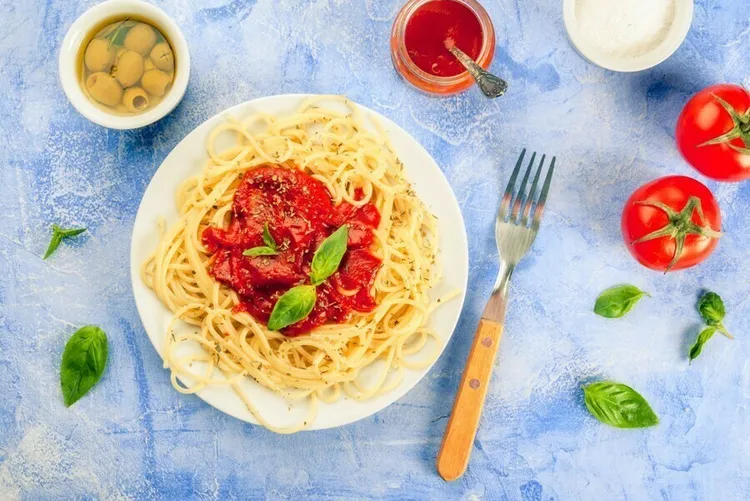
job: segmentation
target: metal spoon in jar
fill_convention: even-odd
[[[452,53],[474,79],[482,92],[488,98],[495,98],[501,96],[506,92],[508,85],[506,81],[488,72],[457,47],[453,39],[449,37],[444,42],[445,48]]]

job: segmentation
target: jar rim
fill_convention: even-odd
[[[401,75],[413,85],[423,90],[419,83],[423,83],[432,88],[445,89],[451,89],[450,93],[462,91],[471,86],[473,79],[467,71],[451,76],[438,76],[428,73],[416,65],[409,55],[405,43],[405,35],[406,27],[411,18],[419,8],[436,0],[408,0],[396,16],[391,33],[391,47],[394,64]],[[484,68],[488,68],[494,55],[495,47],[495,34],[493,25],[488,13],[477,0],[449,0],[463,5],[469,9],[479,21],[482,33],[482,43],[477,63]],[[409,72],[413,79],[404,74],[404,70]]]

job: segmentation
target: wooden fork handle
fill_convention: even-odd
[[[437,469],[442,478],[449,482],[462,476],[467,467],[483,408],[502,331],[502,323],[482,318],[479,322],[451,414],[437,459]]]

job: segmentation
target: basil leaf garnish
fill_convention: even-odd
[[[713,292],[707,292],[698,300],[697,308],[707,324],[714,326],[721,324],[722,321],[725,315],[725,309],[723,301],[719,295]]]
[[[65,405],[69,407],[89,391],[100,379],[105,369],[108,356],[108,348],[107,337],[103,330],[96,326],[89,325],[81,328],[73,334],[66,344],[62,359],[60,378]]]
[[[310,277],[313,285],[320,285],[337,270],[344,255],[347,249],[348,231],[348,227],[343,225],[323,241],[315,253],[312,260]]]
[[[126,35],[130,28],[129,26],[127,30],[123,30],[125,23],[131,18],[127,17],[117,27],[117,28],[107,35],[106,34],[105,39],[109,39],[107,50],[111,49],[112,45],[117,45],[121,46],[124,45],[125,34]]]
[[[256,247],[243,251],[243,256],[264,256],[277,255],[278,251],[266,246],[262,246],[260,247]]]
[[[651,296],[649,294],[632,285],[623,285],[610,288],[604,291],[597,297],[594,308],[594,312],[599,315],[608,318],[618,318],[623,316],[644,296]]]
[[[278,250],[277,244],[270,233],[268,223],[265,223],[263,231],[263,240],[266,246],[274,250]]]
[[[59,246],[63,239],[76,236],[86,231],[86,228],[62,228],[55,224],[52,224],[53,235],[46,251],[42,259],[46,259],[54,253]]]
[[[316,288],[312,285],[301,285],[293,288],[282,295],[275,304],[267,325],[268,329],[272,331],[277,331],[297,322],[305,318],[309,315],[313,308],[317,299]]]
[[[261,246],[248,249],[243,252],[243,256],[264,256],[275,255],[279,254],[277,245],[270,232],[268,224],[265,222],[262,236],[265,246]]]
[[[313,309],[317,299],[316,286],[320,284],[337,270],[346,251],[348,235],[348,229],[345,224],[337,230],[322,242],[313,257],[310,276],[312,285],[302,285],[294,287],[282,295],[275,304],[267,324],[269,330],[278,331],[307,317]],[[266,227],[264,229],[264,241],[268,246],[261,248],[275,251],[269,244],[276,245]],[[252,252],[261,252],[258,248],[246,250],[243,254],[248,255]]]
[[[583,388],[585,405],[591,414],[601,422],[619,428],[639,428],[657,425],[659,420],[648,403],[637,391],[626,385],[619,383],[605,381],[590,384]]]
[[[703,329],[698,335],[694,344],[691,348],[689,353],[689,357],[690,363],[699,356],[702,351],[703,347],[708,340],[710,340],[717,330],[717,328],[713,326],[710,326]]]

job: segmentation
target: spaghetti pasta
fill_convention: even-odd
[[[257,422],[277,433],[292,433],[310,426],[316,416],[318,401],[334,402],[344,395],[362,401],[397,387],[404,369],[415,369],[431,364],[439,350],[417,362],[408,357],[424,350],[430,337],[441,343],[434,331],[425,325],[436,303],[429,300],[428,291],[441,278],[437,260],[437,221],[414,193],[386,135],[376,124],[376,133],[366,130],[358,109],[344,98],[328,96],[307,100],[293,115],[277,117],[259,113],[244,120],[229,118],[211,132],[207,140],[208,162],[202,173],[183,182],[175,195],[180,219],[169,229],[160,224],[161,237],[158,246],[141,267],[141,278],[174,315],[165,337],[164,366],[172,371],[172,383],[181,393],[193,393],[212,385],[225,385],[235,390]],[[211,254],[200,237],[207,227],[225,228],[231,223],[233,198],[245,172],[269,164],[291,169],[300,169],[325,185],[335,205],[344,202],[358,207],[371,202],[381,214],[371,252],[383,261],[370,292],[377,306],[369,313],[353,312],[345,323],[321,325],[305,335],[290,337],[267,329],[263,323],[235,307],[241,302],[236,292],[210,276]],[[276,426],[260,413],[239,383],[247,376],[288,400],[310,400],[308,417],[290,428]],[[363,368],[382,360],[382,370],[369,388],[358,378]],[[324,106],[333,100],[344,102],[348,110],[342,113]],[[203,347],[186,355],[178,349],[185,342]],[[176,334],[179,321],[195,326],[192,332]],[[228,135],[233,138],[231,146],[220,148]],[[342,295],[353,293],[340,289]]]

